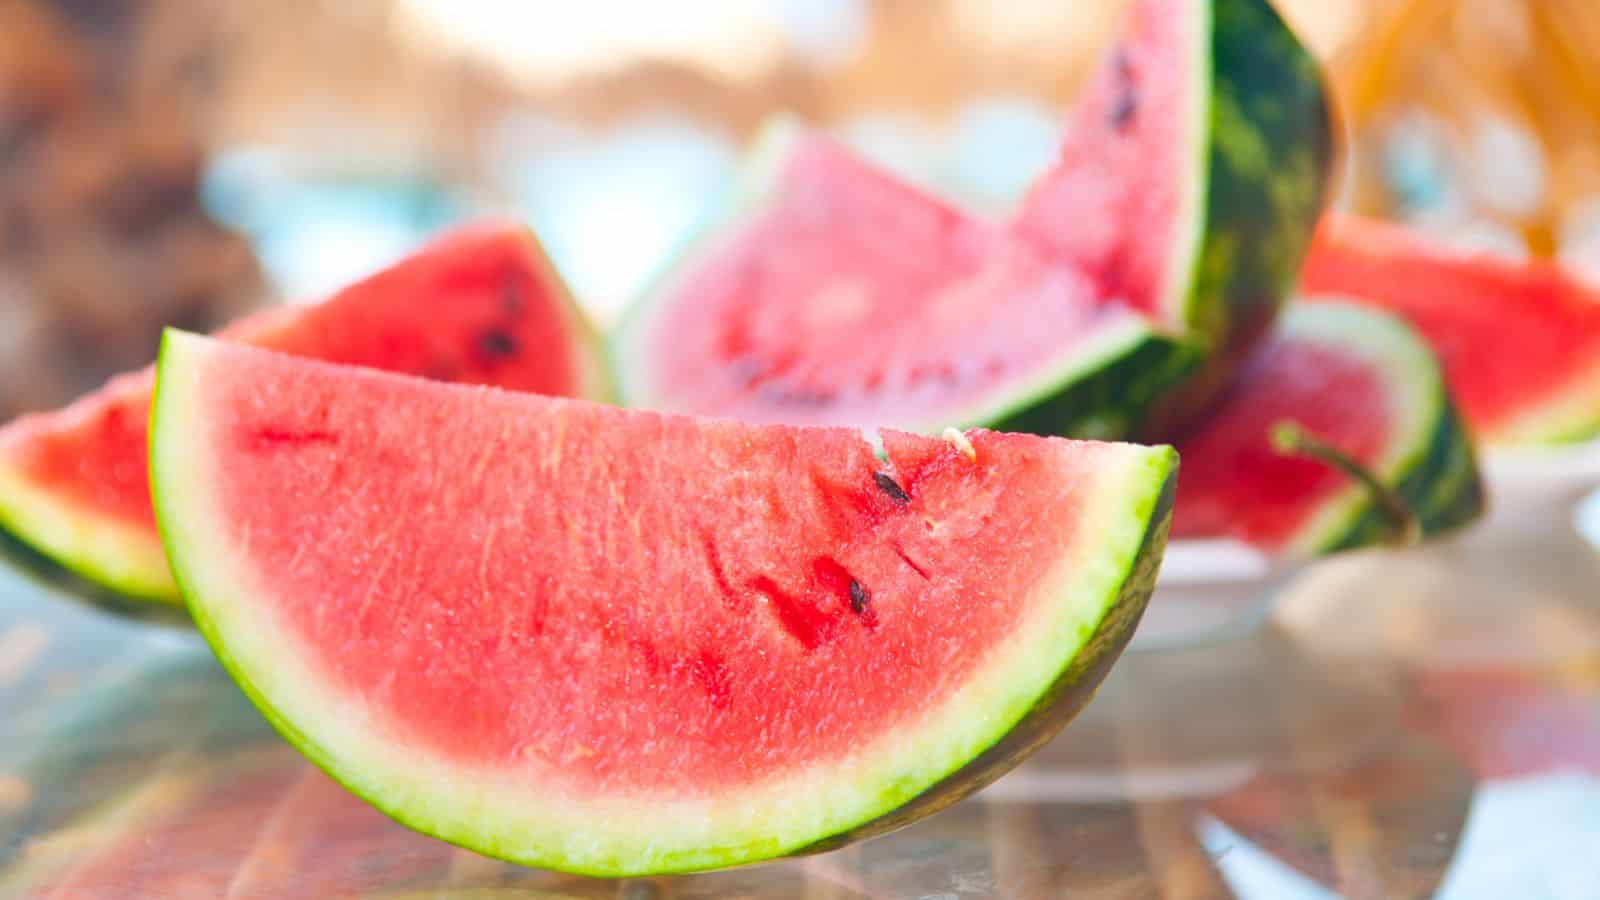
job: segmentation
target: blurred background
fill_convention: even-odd
[[[0,0],[0,418],[58,404],[153,356],[161,325],[209,329],[260,303],[312,298],[401,254],[444,224],[487,212],[511,213],[533,223],[576,292],[602,322],[610,320],[694,223],[723,199],[745,143],[768,114],[786,110],[823,125],[879,160],[978,209],[1002,210],[1051,156],[1068,103],[1117,25],[1122,0],[697,0],[693,2],[430,0]],[[1600,270],[1600,26],[1588,0],[1282,0],[1280,6],[1332,68],[1349,134],[1339,205],[1410,222],[1460,242],[1561,258],[1576,268]]]

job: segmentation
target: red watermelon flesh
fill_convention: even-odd
[[[1307,340],[1270,339],[1252,359],[1222,404],[1189,438],[1179,443],[1184,465],[1173,532],[1180,537],[1232,536],[1269,549],[1283,549],[1321,504],[1350,487],[1348,478],[1326,462],[1281,452],[1271,443],[1272,428],[1281,421],[1293,421],[1315,435],[1336,435],[1339,448],[1356,460],[1373,461],[1384,451],[1393,414],[1387,388],[1368,362]]]
[[[531,233],[520,226],[487,224],[454,232],[397,264],[343,290],[320,304],[280,308],[237,322],[221,333],[228,338],[301,355],[455,381],[559,395],[604,396],[607,382],[595,341]],[[60,411],[26,416],[0,430],[0,525],[52,558],[108,587],[142,598],[177,600],[159,548],[148,489],[146,433],[153,369],[118,377],[105,388]],[[51,518],[83,525],[88,531],[40,525]],[[93,534],[113,539],[90,541]]]
[[[1098,298],[1125,303],[1178,332],[1188,329],[1188,310],[1167,305],[1186,299],[1185,272],[1175,261],[1185,261],[1200,238],[1195,224],[1203,200],[1201,179],[1152,177],[1152,173],[1194,173],[1200,165],[1190,157],[1206,146],[1190,133],[1202,125],[1190,110],[1209,61],[1199,56],[1207,45],[1205,18],[1181,13],[1174,5],[1135,3],[1121,40],[1075,107],[1055,163],[1029,191],[1016,216],[1014,231],[1053,258],[1070,261],[1096,284]],[[1173,57],[1180,47],[1191,54],[1188,64]]]
[[[790,851],[894,816],[901,805],[966,793],[1015,761],[1015,753],[990,750],[973,775],[952,776],[1014,728],[1057,727],[1125,641],[1154,577],[1172,451],[972,431],[969,444],[886,432],[882,462],[858,432],[691,419],[523,394],[464,388],[321,364],[173,333],[162,354],[152,472],[165,539],[192,615],[237,679],[286,735],[337,778],[402,821],[480,851],[542,865],[615,874],[724,865]]]
[[[1444,247],[1402,227],[1344,216],[1330,216],[1324,223],[1303,274],[1303,290],[1311,300],[1323,297],[1369,304],[1398,313],[1419,330],[1442,359],[1451,389],[1480,438],[1492,444],[1539,443],[1586,438],[1600,431],[1600,303],[1594,288],[1548,261],[1526,261]]]
[[[1409,536],[1415,527],[1423,535],[1442,533],[1467,523],[1481,512],[1482,495],[1471,444],[1447,392],[1440,367],[1422,339],[1396,317],[1356,304],[1292,305],[1210,413],[1177,441],[1184,463],[1173,533],[1198,538],[1229,536],[1273,552],[1311,555]],[[1275,435],[1284,424],[1320,443],[1319,452],[1281,446]]]
[[[633,317],[620,338],[634,405],[757,421],[871,426],[884,422],[929,428],[965,421],[967,408],[992,404],[995,393],[1027,395],[1032,378],[1080,348],[1089,357],[1095,342],[1119,343],[1148,330],[1141,316],[1121,305],[1104,306],[1095,281],[1071,266],[1052,263],[990,224],[971,217],[873,167],[824,136],[784,132],[759,206],[732,228],[708,238],[711,245],[662,292],[673,299]]]

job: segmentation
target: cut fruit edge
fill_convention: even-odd
[[[1132,309],[1105,315],[1093,332],[1071,342],[1026,375],[919,422],[893,422],[895,428],[931,435],[946,427],[981,427],[1052,435],[1065,434],[1060,427],[1034,428],[1033,420],[1054,417],[1058,403],[1066,407],[1062,420],[1086,424],[1066,436],[1084,439],[1121,439],[1128,428],[1096,428],[1095,423],[1112,412],[1092,400],[1097,375],[1112,375],[1120,382],[1145,380],[1154,395],[1135,399],[1131,406],[1152,403],[1164,387],[1180,382],[1200,360],[1194,347]],[[608,343],[615,384],[626,405],[649,409],[668,406],[650,385],[647,373],[654,363],[652,341],[659,340],[657,320],[668,312],[677,284],[707,252],[729,241],[749,218],[772,208],[779,201],[786,160],[803,141],[836,143],[833,137],[809,128],[790,114],[769,116],[748,153],[733,196],[719,213],[688,234],[621,317]],[[859,158],[840,145],[834,150],[890,182],[902,183],[898,175]]]
[[[59,409],[25,416],[0,431],[0,549],[13,562],[46,581],[59,583],[71,593],[95,594],[94,601],[127,612],[138,612],[142,604],[164,608],[149,610],[159,618],[175,614],[181,619],[182,603],[157,532],[92,508],[65,491],[43,486],[20,467],[6,461],[4,438],[17,422],[50,418],[61,431],[73,431],[82,421],[100,414],[108,403],[128,402],[137,393],[149,394],[156,381],[153,366],[113,377],[104,387]],[[604,342],[565,283],[534,232],[526,225],[491,218],[458,228],[394,264],[400,266],[422,254],[444,254],[461,245],[513,238],[537,271],[542,286],[565,321],[577,370],[573,372],[585,398],[608,401],[615,397],[615,385],[603,350]],[[285,328],[295,327],[297,311],[307,307],[280,304],[231,323],[218,336],[247,342],[270,341]],[[394,267],[386,267],[330,296],[335,303],[346,291],[388,274]]]
[[[1586,370],[1575,374],[1569,383],[1534,406],[1499,424],[1490,437],[1492,448],[1513,448],[1600,443],[1600,355]]]
[[[1341,351],[1359,355],[1382,373],[1382,381],[1393,390],[1393,420],[1406,425],[1390,442],[1381,458],[1365,467],[1375,481],[1407,503],[1424,537],[1448,531],[1475,517],[1481,508],[1477,468],[1470,440],[1453,405],[1438,361],[1420,337],[1398,317],[1360,305],[1320,303],[1293,306],[1278,325],[1285,334],[1313,342],[1321,337],[1334,336]],[[1389,518],[1369,488],[1353,480],[1308,520],[1284,550],[1291,555],[1315,556],[1382,541],[1382,535],[1393,531]]]
[[[225,539],[216,497],[205,487],[216,478],[202,443],[200,388],[206,357],[223,345],[170,331],[163,342],[154,416],[152,469],[158,518],[178,580],[197,625],[235,680],[286,738],[330,775],[398,821],[450,842],[520,863],[599,875],[663,873],[734,865],[842,842],[907,824],[907,810],[930,814],[991,780],[1052,734],[1084,702],[1131,634],[1156,576],[1169,522],[1177,460],[1172,448],[1130,448],[1120,471],[1099,476],[1081,514],[1096,525],[1069,546],[1037,588],[1039,600],[951,697],[927,710],[917,722],[887,732],[843,759],[700,798],[619,796],[585,799],[546,785],[412,751],[391,739],[363,706],[324,684],[290,632],[253,587],[249,560]]]
[[[1382,286],[1374,289],[1378,299],[1364,298],[1361,280],[1352,278],[1349,271],[1369,270],[1367,278],[1384,278],[1386,285],[1434,282],[1486,295],[1486,303],[1506,305],[1505,315],[1527,314],[1532,320],[1573,315],[1575,310],[1592,304],[1598,315],[1583,322],[1562,324],[1591,334],[1600,323],[1600,296],[1592,285],[1554,261],[1522,258],[1438,242],[1405,225],[1331,213],[1324,218],[1305,272],[1307,299],[1357,303],[1409,315],[1408,306],[1420,300],[1425,311],[1444,298],[1436,287],[1398,301]],[[1600,439],[1600,353],[1591,349],[1578,365],[1569,365],[1563,381],[1532,391],[1520,390],[1521,408],[1506,415],[1497,409],[1492,419],[1480,414],[1473,423],[1478,440],[1488,451],[1513,453]],[[1483,343],[1476,334],[1450,335],[1447,327],[1439,348],[1448,359],[1454,342],[1469,350]],[[1478,297],[1452,295],[1448,298],[1471,306]],[[1536,372],[1550,363],[1541,358],[1530,367]]]
[[[0,527],[11,559],[41,577],[55,582],[75,576],[127,600],[176,608],[181,605],[159,538],[154,532],[87,508],[75,499],[42,486],[0,455]],[[108,385],[108,391],[147,391],[154,380],[151,371],[121,376]],[[93,413],[96,394],[52,414],[68,422]]]

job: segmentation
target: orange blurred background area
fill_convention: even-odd
[[[0,270],[0,415],[55,404],[150,356],[161,324],[207,328],[272,298],[309,298],[393,258],[442,225],[486,211],[510,211],[534,223],[582,300],[607,321],[727,189],[744,143],[771,112],[785,110],[828,127],[881,162],[979,209],[1002,209],[1052,155],[1065,109],[1115,27],[1124,0],[1065,4],[1052,0],[706,0],[675,5],[628,0],[523,0],[288,0],[266,5],[194,0],[0,0]],[[1412,222],[1463,242],[1550,255],[1585,268],[1600,256],[1600,19],[1585,13],[1592,0],[1280,0],[1282,9],[1331,68],[1350,133],[1341,205]]]

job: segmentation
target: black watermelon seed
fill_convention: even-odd
[[[502,357],[514,356],[519,350],[517,341],[510,333],[497,329],[490,329],[479,336],[479,347],[487,354],[491,356]]]
[[[849,583],[850,608],[855,614],[860,615],[865,613],[869,602],[869,596],[866,590],[858,581],[851,579]]]
[[[909,502],[909,496],[892,476],[884,472],[876,472],[873,477],[876,484],[885,494],[898,503],[905,504]]]

